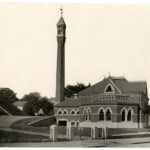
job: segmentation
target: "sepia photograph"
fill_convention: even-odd
[[[138,3],[90,3],[41,2],[0,2],[0,148],[9,147],[48,147],[63,148],[67,147],[74,148],[90,148],[105,147],[112,148],[116,147],[127,148],[135,147],[140,148],[150,147],[150,100],[149,102],[150,85],[150,4]]]

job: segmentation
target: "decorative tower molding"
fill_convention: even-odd
[[[63,101],[64,99],[64,94],[65,78],[65,46],[66,34],[65,36],[66,25],[62,16],[63,14],[63,10],[61,9],[60,8],[61,12],[61,16],[57,24],[57,45],[58,43],[57,48],[57,63],[56,80],[56,103],[59,103]]]

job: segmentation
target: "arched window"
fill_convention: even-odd
[[[66,115],[68,114],[66,110],[65,110],[63,114]]]
[[[75,111],[73,109],[71,112],[71,115],[75,115]]]
[[[131,110],[129,110],[127,116],[127,121],[131,121]]]
[[[58,115],[62,115],[62,111],[60,109],[58,112]]]
[[[113,92],[113,91],[111,87],[112,86],[108,86],[106,89],[106,92]]]
[[[99,120],[102,121],[104,120],[104,111],[101,109],[99,113]]]
[[[91,117],[90,110],[88,110],[88,120],[91,120]]]
[[[109,109],[106,111],[106,119],[107,121],[111,120],[111,113]]]
[[[76,114],[79,115],[79,109]]]
[[[114,93],[114,87],[110,84],[108,84],[105,88],[104,93]]]
[[[85,120],[89,119],[88,118],[87,111],[85,109],[84,112]]]
[[[123,110],[122,113],[122,121],[125,121],[125,110]]]

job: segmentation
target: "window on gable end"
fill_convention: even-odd
[[[106,92],[113,92],[113,91],[110,85],[106,88]]]
[[[114,93],[114,87],[110,84],[108,84],[105,89],[104,93]]]

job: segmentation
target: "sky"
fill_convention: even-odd
[[[67,26],[66,32],[65,57],[66,64],[65,77],[65,85],[71,84],[73,85],[78,82],[94,84],[102,80],[109,75],[116,76],[123,76],[130,81],[147,81],[148,91],[150,94],[150,11],[150,4],[85,4],[49,3],[0,3],[0,87],[7,87],[12,89],[20,99],[24,95],[33,92],[39,92],[42,96],[55,97],[56,72],[57,42],[56,38],[57,34],[56,24],[60,17],[60,7],[63,6],[63,16]]]

